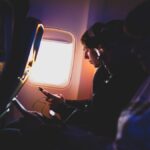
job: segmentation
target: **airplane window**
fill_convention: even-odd
[[[30,81],[35,84],[42,84],[47,85],[60,87],[64,87],[69,84],[70,79],[72,70],[74,54],[74,49],[75,41],[73,35],[70,33],[55,29],[49,29],[49,28],[44,31],[44,33],[43,38],[40,45],[39,52],[37,56],[37,59],[34,65],[29,78]]]

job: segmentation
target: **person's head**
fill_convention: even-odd
[[[94,65],[95,67],[99,67],[100,66],[100,62],[99,60],[100,56],[103,51],[104,50],[100,48],[100,42],[99,40],[101,39],[97,38],[101,33],[101,29],[105,26],[103,25],[105,24],[98,22],[93,25],[82,35],[81,40],[82,43],[84,47],[83,49],[85,52],[85,59],[89,59],[90,63]]]
[[[82,35],[81,40],[82,43],[84,47],[85,54],[85,58],[88,59],[89,59],[90,63],[91,63],[96,67],[100,67],[102,58],[108,65],[110,59],[111,51],[110,45],[113,45],[119,38],[122,35],[123,31],[123,21],[119,20],[113,20],[106,23],[102,23],[98,22],[93,25]]]

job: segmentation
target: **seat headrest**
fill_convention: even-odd
[[[145,1],[137,6],[132,10],[130,11],[125,20],[125,25],[127,32],[135,37],[142,37],[149,36],[150,34],[150,1],[148,0]]]

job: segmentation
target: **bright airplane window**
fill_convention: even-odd
[[[69,84],[70,79],[72,70],[72,67],[74,55],[74,40],[69,40],[73,38],[71,37],[70,39],[66,38],[67,36],[65,35],[66,33],[59,30],[54,30],[46,29],[51,33],[51,37],[49,37],[47,35],[46,33],[42,40],[40,46],[36,62],[35,63],[31,72],[30,78],[30,81],[39,84],[43,84],[47,85],[63,87]],[[56,38],[56,34],[55,35],[53,38],[52,33],[54,34],[55,33],[57,33],[57,37]],[[68,36],[71,36],[70,33]]]

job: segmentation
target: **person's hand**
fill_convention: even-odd
[[[61,108],[64,107],[64,99],[62,95],[63,94],[53,94],[49,92],[41,87],[38,87],[39,91],[43,93],[46,97],[46,99],[45,99],[49,104],[49,112],[50,116],[54,116],[60,120],[61,119],[60,115],[61,117],[61,111],[62,113]]]
[[[56,112],[60,113],[60,111],[62,108],[63,106],[64,108],[64,103],[65,101],[62,95],[60,94],[61,95],[56,95],[56,98],[54,98],[50,99],[49,104],[49,108],[55,112],[58,113]]]
[[[63,100],[61,96],[57,95],[53,95],[57,97],[56,98],[52,98],[50,99],[50,103],[49,104],[51,109],[56,109],[54,108],[58,106],[62,103],[62,99]]]
[[[60,95],[55,95],[56,97],[53,96],[53,98],[49,100],[49,113],[52,118],[53,115],[53,117],[58,119],[59,120],[63,120],[64,119],[64,115],[67,109],[67,106],[64,98],[62,94],[58,94]]]

